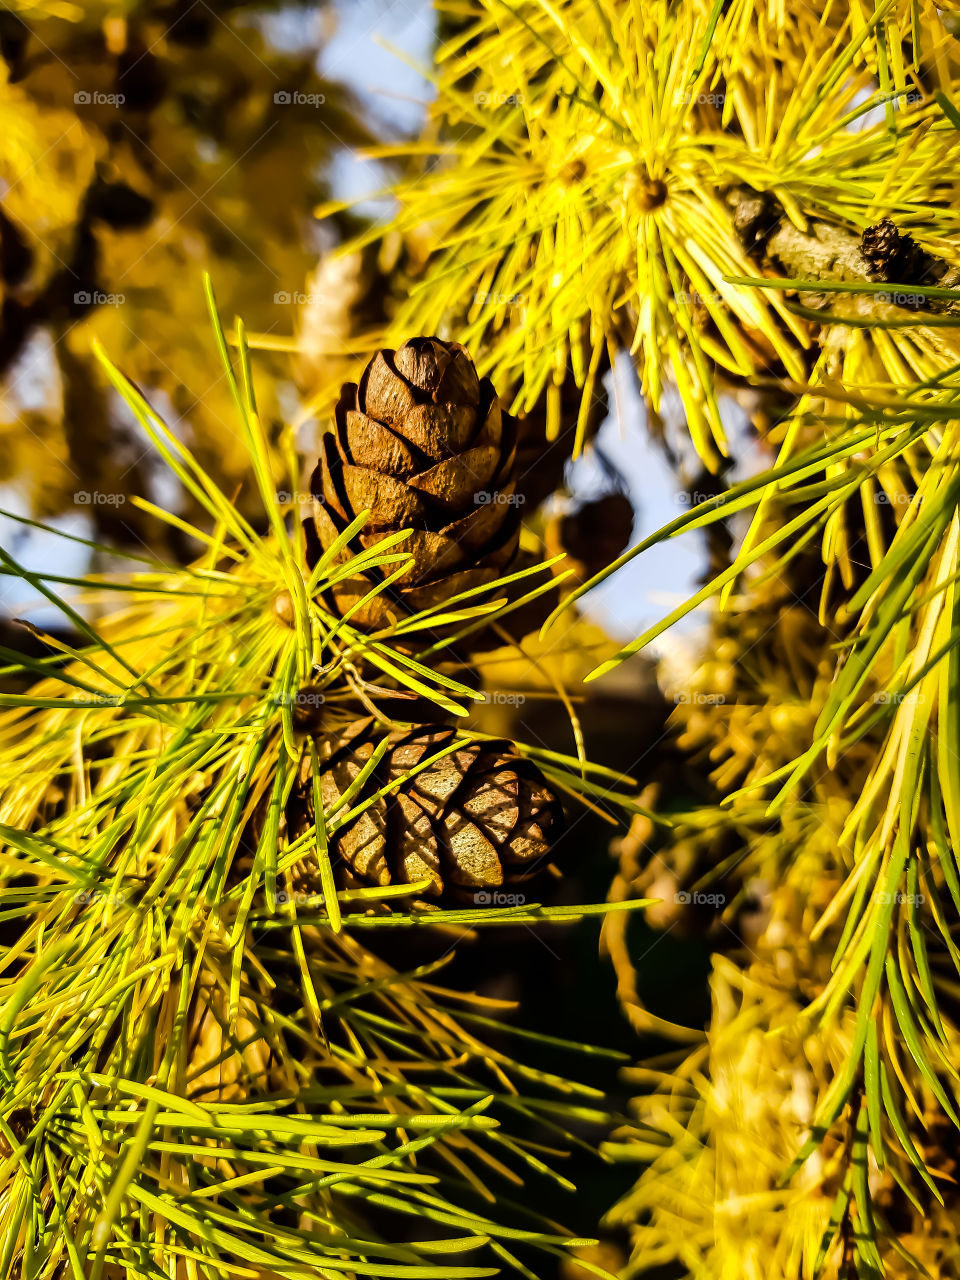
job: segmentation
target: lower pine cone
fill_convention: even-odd
[[[453,745],[458,731],[450,726],[427,726],[391,733],[386,753],[348,805],[332,813],[384,737],[372,718],[356,722],[339,736],[317,740],[321,795],[325,811],[331,815],[329,855],[341,887],[379,886],[430,881],[423,893],[427,900],[445,904],[480,905],[491,900],[491,891],[526,881],[546,866],[563,825],[563,811],[558,798],[536,766],[518,755],[512,743],[504,740],[465,744],[445,754],[383,796],[381,790]],[[307,754],[288,804],[287,821],[291,839],[306,831],[314,822],[311,756]],[[339,829],[338,821],[373,797],[372,803]],[[300,884],[312,882],[310,859],[299,867]]]

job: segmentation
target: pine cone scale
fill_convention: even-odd
[[[419,450],[425,458],[435,462],[451,457],[470,446],[476,433],[476,414],[471,408],[452,404],[437,405],[414,405],[402,420],[403,437]]]
[[[449,594],[448,599],[463,591],[492,582],[498,577],[496,567],[487,565],[487,567],[452,571],[444,579],[444,584]],[[408,588],[403,592],[405,606],[414,611],[429,608],[435,601],[435,588],[433,583],[428,582],[420,586]]]
[[[409,485],[436,503],[444,511],[459,514],[465,507],[465,497],[472,505],[476,488],[483,488],[493,480],[500,462],[499,450],[490,444],[471,448],[459,455],[442,461],[423,473],[409,477]]]
[[[503,867],[497,855],[497,850],[479,827],[468,819],[462,812],[454,811],[447,821],[446,832],[451,864],[450,875],[453,883],[465,888],[493,888],[502,886],[504,880]]]
[[[427,463],[421,450],[383,424],[357,410],[348,410],[345,416],[345,439],[350,460],[355,467],[374,468],[381,466],[400,480],[416,474]]]
[[[412,487],[374,470],[342,464],[340,470],[348,510],[358,511],[369,508],[371,512],[370,527],[379,528],[416,527],[426,522],[427,505]]]
[[[441,860],[438,851],[434,848],[433,825],[430,816],[411,796],[401,793],[395,798],[399,818],[397,840],[397,857],[396,880],[409,883],[428,878],[432,884],[428,892],[438,896],[443,890]]]
[[[359,387],[362,402],[370,407],[371,416],[391,426],[415,407],[417,400],[413,389],[405,379],[397,376],[397,371],[387,363],[387,353],[380,351],[374,358],[362,377]]]

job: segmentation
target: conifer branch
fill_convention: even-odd
[[[960,295],[955,299],[927,295],[928,288],[949,289],[960,287],[960,270],[943,259],[926,251],[887,217],[858,235],[852,229],[820,220],[811,220],[806,231],[798,229],[771,194],[740,190],[734,200],[734,226],[747,252],[762,263],[767,271],[790,280],[874,285],[888,282],[890,292],[827,294],[802,292],[805,304],[815,309],[829,308],[833,313],[851,318],[893,319],[907,310],[937,315],[960,315]]]

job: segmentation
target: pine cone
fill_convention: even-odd
[[[432,882],[426,893],[431,899],[479,904],[490,899],[481,892],[525,881],[541,869],[564,822],[561,804],[537,768],[517,755],[511,742],[498,741],[468,745],[448,754],[373,804],[331,839],[330,854],[338,879],[347,887],[408,883],[428,878]],[[319,741],[320,791],[326,810],[333,808],[368,760],[383,735],[370,717],[356,722],[340,735]],[[452,743],[458,730],[448,726],[423,726],[390,734],[390,747],[351,808]],[[313,824],[312,781],[308,756],[288,806],[288,829],[295,838]]]
[[[548,551],[552,554],[563,551],[568,558],[556,565],[556,572],[572,568],[577,579],[582,582],[587,580],[604,569],[620,556],[629,544],[633,529],[635,513],[629,497],[621,493],[611,493],[594,500],[583,503],[573,512],[555,517],[547,528],[546,537]]]
[[[861,239],[861,254],[869,265],[873,275],[883,281],[906,284],[916,282],[921,264],[922,254],[919,247],[910,235],[901,233],[889,217],[885,217],[880,222],[865,229]]]
[[[358,385],[345,384],[335,414],[335,429],[324,436],[322,454],[311,481],[316,513],[307,524],[308,563],[312,566],[362,509],[372,511],[366,526],[341,559],[373,545],[399,529],[415,531],[401,548],[414,557],[409,572],[389,591],[375,597],[351,619],[361,627],[387,626],[391,614],[402,616],[436,604],[467,588],[494,581],[508,571],[516,558],[520,531],[520,505],[515,496],[516,425],[502,410],[490,381],[479,379],[467,350],[459,344],[424,336],[404,343],[397,351],[382,350],[370,361]],[[338,585],[332,592],[336,608],[343,612],[374,585],[374,574]]]

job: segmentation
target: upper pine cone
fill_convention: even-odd
[[[389,748],[351,808],[374,796],[374,802],[331,839],[330,852],[338,878],[348,886],[397,884],[430,879],[426,895],[446,901],[488,902],[476,893],[525,880],[542,868],[563,825],[562,805],[539,770],[506,740],[467,744],[438,760],[386,795],[382,789],[452,743],[457,731],[451,727],[421,726],[391,734]],[[320,789],[325,809],[334,809],[369,759],[381,735],[370,718],[355,722],[344,733],[320,740]],[[288,826],[296,835],[314,823],[310,762],[305,759],[299,783],[292,793],[288,809]]]
[[[368,508],[372,513],[352,550],[369,547],[400,528],[414,531],[399,549],[412,555],[412,566],[388,594],[377,595],[352,619],[360,626],[378,627],[389,623],[389,613],[417,612],[468,588],[495,580],[509,569],[518,552],[520,518],[515,493],[516,425],[501,409],[491,382],[479,379],[471,357],[462,345],[429,336],[407,340],[397,351],[381,350],[369,363],[358,384],[345,384],[336,410],[334,430],[324,435],[321,458],[310,480],[316,511],[306,528],[308,561],[311,568],[358,513]],[[370,590],[374,579],[357,578],[333,588],[334,602],[342,612]]]

